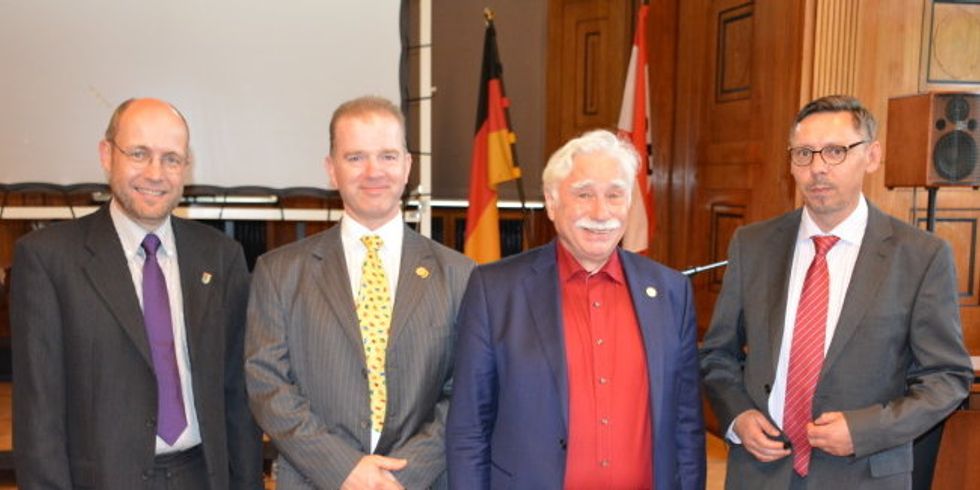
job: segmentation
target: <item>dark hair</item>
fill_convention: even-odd
[[[335,146],[336,126],[340,120],[346,117],[363,116],[369,114],[382,114],[392,116],[398,123],[402,133],[402,143],[403,147],[408,148],[405,139],[405,119],[401,109],[389,100],[385,98],[377,96],[362,96],[343,103],[335,110],[331,118],[329,127],[330,145],[330,152],[332,153]]]
[[[877,122],[873,114],[854,97],[846,95],[830,95],[813,100],[804,106],[795,117],[790,133],[791,138],[797,125],[806,118],[814,114],[832,112],[849,112],[852,116],[855,130],[864,135],[870,142],[876,139]]]

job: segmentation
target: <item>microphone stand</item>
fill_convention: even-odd
[[[702,272],[708,271],[719,267],[726,266],[729,262],[726,260],[700,266],[696,266],[682,271],[682,274],[689,277],[693,276]]]

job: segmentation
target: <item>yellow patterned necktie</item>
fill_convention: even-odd
[[[384,424],[387,398],[385,371],[388,334],[392,313],[392,301],[387,277],[377,252],[384,243],[378,235],[366,235],[360,239],[368,250],[362,265],[362,275],[357,300],[356,312],[358,317],[367,366],[370,398],[372,429],[381,433]]]

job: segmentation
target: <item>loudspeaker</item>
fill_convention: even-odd
[[[980,186],[980,165],[978,149],[980,145],[980,129],[977,124],[980,117],[980,93],[930,93],[889,99],[888,110],[887,141],[884,154],[885,181],[886,187]]]

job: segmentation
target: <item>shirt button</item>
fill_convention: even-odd
[[[608,459],[604,459],[600,461],[599,464],[602,467],[607,467],[610,465],[610,461]]]
[[[603,385],[608,383],[608,379],[604,377],[600,377],[598,381],[599,381],[599,384],[603,384]]]
[[[602,338],[600,338],[596,340],[596,344],[599,345],[603,345],[604,343],[604,339]]]
[[[601,304],[599,301],[594,301],[592,304],[593,307],[598,308],[602,305]]]
[[[604,417],[600,419],[601,424],[604,425],[609,425],[609,419],[605,417]]]

